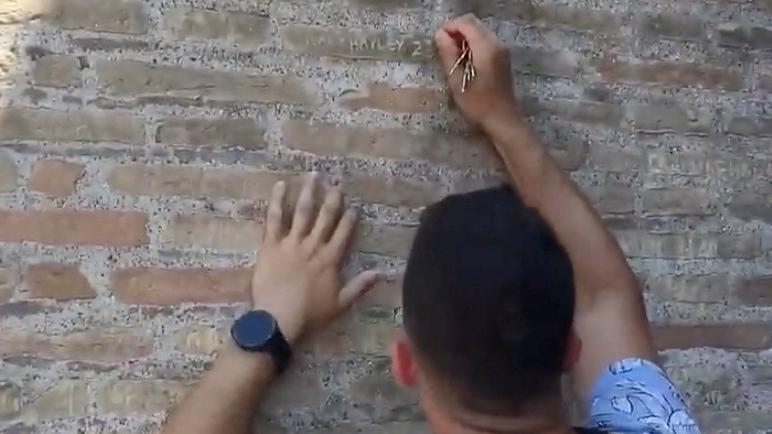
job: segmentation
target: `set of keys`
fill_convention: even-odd
[[[473,63],[473,55],[469,46],[466,40],[462,40],[461,54],[449,72],[449,76],[452,76],[458,68],[463,68],[462,86],[461,90],[463,94],[476,77],[476,70]]]

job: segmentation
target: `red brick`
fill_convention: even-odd
[[[145,226],[147,222],[147,215],[136,212],[69,210],[50,210],[46,211],[0,211],[0,240],[11,242],[32,242],[55,245],[98,245],[110,247],[132,247],[146,245],[148,241]]]
[[[686,41],[699,41],[705,38],[704,22],[698,19],[688,16],[682,16],[670,14],[658,14],[660,15],[647,16],[640,20],[639,27],[640,31],[645,35],[667,39]]]
[[[127,97],[152,96],[196,98],[220,102],[254,103],[278,103],[316,105],[317,98],[304,82],[294,76],[258,76],[232,72],[203,69],[194,69],[168,65],[158,65],[131,60],[109,61],[103,60],[96,63],[95,68],[100,89],[111,95]]]
[[[59,300],[94,298],[96,293],[85,276],[81,272],[77,265],[73,265],[50,263],[42,263],[27,266],[24,275],[25,284],[32,298],[49,298]]]
[[[202,9],[175,8],[166,12],[164,17],[166,26],[177,38],[186,39],[224,39],[240,46],[249,46],[253,47],[261,45],[270,39],[271,27],[270,19],[256,15],[241,13],[234,13]]]
[[[75,192],[77,180],[83,175],[84,169],[84,165],[58,160],[43,160],[35,163],[29,182],[29,187],[33,190],[43,193],[50,197],[58,198],[68,196]]]
[[[630,83],[645,83],[684,87],[701,87],[713,89],[723,89],[735,91],[743,88],[744,82],[740,74],[733,70],[706,66],[690,63],[662,61],[621,60],[613,56],[604,58],[598,69],[606,81]]]
[[[114,191],[127,194],[152,196],[169,195],[193,198],[220,199],[240,199],[269,200],[272,187],[276,181],[283,180],[290,182],[290,198],[296,190],[301,179],[297,173],[259,170],[260,171],[232,169],[203,168],[187,166],[163,166],[128,165],[115,167],[108,176],[108,183]],[[443,193],[441,185],[410,179],[393,177],[386,178],[352,174],[344,178],[344,192],[352,199],[397,206],[422,206],[439,199]]]
[[[252,272],[252,268],[230,269],[214,269],[196,268],[192,269],[129,268],[114,271],[111,276],[111,286],[118,300],[124,303],[144,305],[172,305],[184,303],[228,303],[241,302],[250,300],[250,289]]]
[[[0,303],[6,303],[14,296],[16,289],[20,281],[19,267],[14,264],[4,264],[0,264]]]
[[[740,281],[736,289],[736,294],[739,300],[745,304],[751,306],[772,306],[772,275],[767,276],[760,276],[747,279]]]
[[[765,350],[772,347],[772,330],[768,324],[741,323],[737,324],[674,325],[653,327],[655,342],[659,349],[685,349],[707,347],[740,350]]]
[[[196,216],[187,216],[181,215],[174,218],[162,235],[163,244],[171,247],[186,248],[194,247],[212,249],[220,251],[255,251],[262,240],[263,225],[253,220],[240,220],[218,217]]]
[[[591,188],[585,190],[595,207],[603,214],[621,214],[632,213],[634,210],[634,202],[635,196],[634,192],[631,188],[621,185],[605,185]]]
[[[95,386],[95,399],[97,410],[103,414],[130,415],[141,415],[162,414],[170,410],[183,398],[190,386],[184,382],[175,380],[145,379],[130,380],[115,380]]]
[[[617,233],[618,242],[628,257],[636,257],[668,259],[687,258],[712,258],[718,256],[718,240],[716,236],[703,234],[664,234],[642,233],[634,231],[622,231]]]
[[[643,215],[652,216],[679,215],[709,215],[715,213],[716,209],[715,202],[711,193],[702,189],[653,189],[649,190],[645,190],[642,194]]]
[[[716,274],[714,275],[673,275],[653,276],[645,279],[646,287],[648,291],[657,296],[662,300],[691,303],[717,303],[722,302],[730,297],[732,290],[732,285],[728,274]]]
[[[43,109],[9,108],[0,110],[0,139],[39,140],[69,142],[114,142],[130,144],[145,144],[144,125],[140,119],[130,115],[102,110],[85,110],[59,111]]]
[[[96,328],[88,331],[78,332],[62,335],[45,335],[24,331],[18,331],[0,334],[0,356],[4,357],[29,355],[58,360],[84,360],[106,362],[113,362],[146,357],[152,352],[153,346],[151,337],[143,332],[122,328]]]
[[[728,207],[729,211],[736,217],[740,219],[749,221],[756,220],[772,224],[772,194],[765,194],[749,192],[737,192],[732,197]]]
[[[147,22],[148,18],[140,2],[129,0],[52,0],[47,5],[45,18],[53,24],[66,29],[82,29],[105,32],[136,34],[144,34],[147,30]]]
[[[563,50],[548,50],[526,46],[513,46],[509,48],[512,61],[512,67],[515,71],[549,76],[564,77],[575,77],[581,70],[581,56],[574,52]]]
[[[81,82],[80,69],[80,64],[78,58],[73,56],[57,55],[48,55],[36,60],[32,74],[32,80],[38,86],[63,88],[79,86]]]
[[[434,112],[442,108],[446,98],[441,90],[427,88],[405,87],[394,87],[384,83],[377,82],[371,84],[364,90],[351,89],[343,92],[339,99],[340,105],[349,110],[359,110],[366,108],[392,112],[415,113]]]
[[[644,133],[668,133],[672,132],[690,135],[706,135],[711,132],[714,119],[713,113],[708,111],[691,110],[683,107],[674,101],[659,101],[652,104],[634,106],[633,115],[636,131]]]
[[[396,225],[378,225],[370,223],[360,225],[354,245],[357,250],[367,253],[372,253],[389,256],[407,258],[417,228],[408,226]]]
[[[729,120],[726,131],[731,134],[747,136],[768,137],[772,137],[772,118],[768,117],[735,116]]]
[[[16,189],[17,183],[17,172],[15,163],[7,153],[0,151],[0,193],[12,192]]]
[[[402,129],[371,129],[326,123],[312,123],[299,119],[286,121],[283,127],[283,144],[288,147],[316,154],[346,157],[373,157],[408,160],[424,160],[456,167],[476,167],[501,168],[501,163],[492,147],[484,137],[435,133],[430,134]]]
[[[719,25],[718,44],[721,46],[768,50],[772,50],[772,28],[756,26],[743,26],[732,23],[724,23]]]
[[[266,146],[264,138],[265,130],[257,126],[254,119],[202,119],[181,118],[177,119],[163,119],[155,132],[156,143],[165,143],[207,147],[224,146],[230,145],[243,147],[247,149],[260,149]]]

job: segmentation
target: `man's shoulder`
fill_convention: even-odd
[[[660,433],[677,432],[687,434],[700,434],[699,428],[691,416],[686,403],[674,384],[669,380],[665,372],[653,362],[641,359],[626,359],[614,363],[608,366],[597,380],[592,390],[587,426],[611,432],[636,433]]]

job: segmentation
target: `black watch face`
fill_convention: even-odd
[[[273,317],[269,313],[262,311],[252,311],[241,317],[236,323],[234,329],[234,336],[241,347],[250,348],[257,348],[265,346],[274,334],[276,329],[276,323]]]

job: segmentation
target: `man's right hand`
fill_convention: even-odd
[[[521,117],[519,107],[514,94],[510,65],[509,51],[506,47],[487,26],[471,13],[455,19],[443,25],[436,33],[435,40],[443,68],[447,74],[456,62],[461,53],[461,42],[466,39],[473,55],[473,62],[477,73],[476,77],[467,88],[465,92],[461,92],[463,68],[458,68],[453,75],[448,77],[448,83],[457,104],[464,114],[472,121],[484,127],[491,120],[501,115]]]

